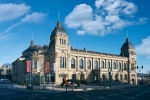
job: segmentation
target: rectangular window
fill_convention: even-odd
[[[34,67],[36,70],[37,66],[37,61],[35,59],[34,63]]]
[[[75,59],[72,59],[71,62],[71,68],[74,69],[75,69]]]
[[[60,57],[60,68],[66,68],[66,58],[64,57]]]
[[[62,44],[64,44],[64,40],[62,38]]]
[[[66,45],[66,40],[64,40],[64,45]]]
[[[60,45],[61,43],[61,38],[60,40]]]

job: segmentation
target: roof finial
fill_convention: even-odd
[[[58,21],[60,21],[60,13],[58,8]]]
[[[33,39],[33,33],[32,35],[32,41]]]
[[[127,32],[127,39],[128,37],[128,30]]]
[[[32,33],[32,39],[30,43],[30,46],[33,47],[34,47],[33,35]]]
[[[61,26],[60,19],[59,8],[58,11],[58,18],[57,27],[60,27]]]

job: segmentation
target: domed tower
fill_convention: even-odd
[[[122,45],[121,50],[121,51],[120,55],[128,58],[128,63],[127,61],[128,69],[128,79],[129,83],[133,84],[137,84],[137,79],[136,75],[137,77],[136,72],[136,57],[135,48],[131,42],[130,42],[128,38],[126,38],[126,42]]]
[[[135,51],[135,49],[133,45],[129,40],[130,39],[126,38],[126,42],[122,45],[121,50],[121,51],[120,55],[123,56],[128,57],[129,58],[132,54],[132,56],[136,56]]]
[[[60,73],[55,73],[55,82],[58,83],[56,82],[60,80],[56,80],[59,79],[60,76],[57,74],[60,74],[62,70],[64,72],[68,70],[69,70],[70,58],[70,46],[68,38],[68,35],[66,31],[61,25],[60,20],[59,22],[58,20],[57,25],[53,31],[52,32],[50,38],[50,42],[48,52],[47,50],[46,60],[50,62],[50,66],[53,66],[54,62],[55,63],[57,67],[57,71],[58,69]],[[54,69],[56,68],[52,68],[52,72]]]

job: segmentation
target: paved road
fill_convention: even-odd
[[[141,87],[134,87],[118,89],[100,90],[81,91],[79,92],[63,92],[59,93],[47,92],[41,92],[25,90],[14,89],[0,88],[0,100],[150,100],[150,87],[148,86],[143,86]]]

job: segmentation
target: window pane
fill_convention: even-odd
[[[113,69],[116,69],[116,63],[114,61],[113,65]]]
[[[37,68],[37,61],[35,59],[34,64],[34,68]]]
[[[110,62],[108,60],[107,64],[107,68],[110,68]]]
[[[104,61],[102,61],[101,64],[101,68],[104,69]]]
[[[66,58],[64,57],[60,57],[60,68],[66,68]]]
[[[98,69],[98,63],[96,59],[94,65],[95,65],[95,69]]]
[[[128,69],[126,68],[126,64],[124,62],[124,70]]]
[[[91,69],[91,61],[89,60],[88,59],[87,64],[88,69]]]
[[[66,40],[64,40],[64,45],[66,45]]]
[[[83,69],[83,60],[81,58],[80,63],[80,69]]]
[[[72,58],[71,63],[71,68],[74,69],[75,69],[75,60],[76,59]]]
[[[118,66],[118,70],[121,70],[121,63],[119,62]]]

